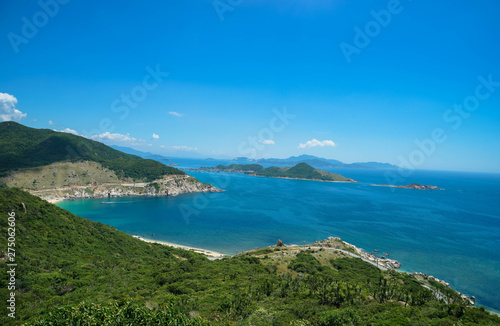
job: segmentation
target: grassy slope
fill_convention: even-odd
[[[86,185],[96,181],[97,184],[108,183],[120,183],[120,179],[117,177],[115,172],[104,167],[97,162],[85,161],[80,162],[58,162],[48,165],[39,167],[22,169],[11,172],[9,176],[1,179],[0,180],[9,186],[24,189],[40,190],[41,189],[50,189],[59,186],[80,184],[78,185]]]
[[[71,134],[53,131],[48,129],[37,129],[27,127],[15,122],[10,121],[0,123],[0,173],[5,175],[10,171],[22,168],[31,168],[43,166],[56,162],[92,161],[97,162],[110,169],[115,171],[118,177],[128,177],[150,181],[157,179],[166,174],[185,174],[184,172],[156,161],[143,159],[137,156],[124,153],[107,146],[99,142]]]
[[[180,318],[200,314],[205,318],[216,321],[221,319],[230,323],[264,325],[289,325],[300,320],[302,324],[336,325],[349,322],[353,325],[381,324],[448,325],[499,325],[500,319],[489,315],[481,309],[463,307],[459,302],[449,305],[435,300],[431,292],[418,284],[414,278],[405,274],[384,272],[358,259],[344,257],[338,253],[328,256],[327,251],[312,251],[299,253],[288,248],[271,247],[216,261],[210,261],[201,255],[191,252],[143,242],[105,225],[86,220],[19,190],[7,188],[0,190],[0,205],[1,225],[0,250],[5,251],[7,238],[6,216],[8,212],[16,211],[17,313],[17,322],[35,319],[40,316],[45,316],[57,306],[64,305],[74,306],[83,301],[91,301],[101,306],[85,304],[56,313],[50,320],[66,324],[69,317],[87,321],[89,313],[115,318],[125,312],[130,318],[134,311],[145,318],[168,318],[172,304]],[[0,264],[0,297],[4,303],[7,296],[5,264]],[[155,312],[148,309],[167,304],[167,312],[161,309]],[[2,315],[0,324],[15,324]],[[396,301],[407,301],[411,305],[405,308]]]

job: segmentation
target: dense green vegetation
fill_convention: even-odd
[[[94,325],[99,326],[104,325],[108,326],[139,325],[174,325],[197,326],[210,325],[210,323],[199,317],[192,318],[182,312],[171,304],[165,305],[159,308],[149,309],[129,301],[121,303],[114,302],[106,305],[95,304],[84,302],[75,306],[65,306],[51,310],[49,314],[33,323],[27,323],[26,326],[50,326],[59,325],[63,326],[70,325]]]
[[[227,166],[221,165],[216,166],[215,169],[222,171],[229,171],[248,172],[257,172],[261,171],[265,168],[264,167],[258,164],[232,164]]]
[[[232,164],[227,166],[221,165],[216,166],[215,169],[219,171],[240,172],[251,174],[259,176],[282,178],[309,179],[308,180],[334,181],[351,182],[354,180],[342,176],[338,174],[316,169],[306,163],[299,163],[292,167],[274,167],[265,168],[258,164],[248,164],[244,165],[238,164]]]
[[[305,250],[300,253],[287,247],[270,247],[219,260],[211,261],[197,253],[141,241],[108,226],[81,218],[20,190],[4,187],[0,192],[0,257],[4,257],[7,250],[7,213],[14,211],[16,215],[16,321],[1,315],[0,320],[1,325],[16,325],[24,321],[36,325],[98,325],[138,325],[151,324],[202,325],[209,321],[214,324],[259,325],[500,325],[500,318],[491,315],[482,309],[468,307],[451,293],[444,292],[444,297],[450,304],[436,298],[433,292],[421,286],[413,276],[397,272],[385,272],[359,259],[350,258],[332,250]],[[4,303],[8,295],[6,265],[2,263],[0,267],[0,298]]]
[[[182,175],[186,174],[185,172],[175,168],[167,166],[159,162],[149,159],[132,160],[122,159],[115,159],[113,160],[109,160],[102,162],[103,166],[107,167],[115,172],[119,178],[124,178],[129,177],[135,180],[143,180],[149,182],[160,178],[164,175]]]
[[[146,160],[134,155],[124,153],[107,146],[99,142],[71,134],[45,129],[36,129],[27,127],[15,122],[10,121],[0,123],[0,176],[4,175],[13,170],[43,166],[56,162],[95,161],[113,170],[121,177],[150,181],[158,179],[167,174],[186,174],[182,171],[153,160]]]

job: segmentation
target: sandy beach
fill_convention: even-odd
[[[190,250],[199,253],[203,254],[207,256],[218,258],[220,258],[224,256],[226,256],[222,254],[217,252],[204,249],[197,248],[180,245],[163,241],[159,241],[155,240],[147,239],[137,236],[132,236],[143,241],[152,243],[156,243],[164,245],[182,249],[186,250]]]
[[[63,199],[51,199],[47,200],[49,203],[53,204],[63,201]]]

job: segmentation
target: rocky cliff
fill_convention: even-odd
[[[75,163],[61,162],[41,167],[20,170],[12,173],[0,181],[10,186],[23,189],[43,199],[51,201],[57,201],[66,199],[116,197],[141,195],[152,196],[175,196],[182,193],[201,192],[217,192],[222,191],[209,184],[203,183],[188,175],[165,175],[162,179],[158,179],[151,182],[138,182],[131,179],[119,179],[114,172],[95,162],[84,161]]]

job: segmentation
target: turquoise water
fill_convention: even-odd
[[[263,178],[234,174],[210,173],[189,173],[199,179],[226,190],[222,193],[190,194],[164,198],[144,197],[132,197],[78,200],[61,202],[59,206],[85,218],[111,225],[129,234],[232,254],[254,248],[275,244],[278,239],[288,244],[309,243],[332,236],[337,236],[368,251],[376,249],[403,263],[402,270],[410,272],[418,271],[443,279],[456,289],[468,295],[475,295],[479,304],[500,311],[500,175],[434,171],[417,171],[405,180],[405,184],[415,182],[434,185],[444,189],[423,191],[369,186],[373,183],[387,183],[382,170],[337,169],[334,171],[361,182],[354,184]],[[195,167],[219,164],[221,162],[203,162],[192,160],[176,160],[180,167]]]

